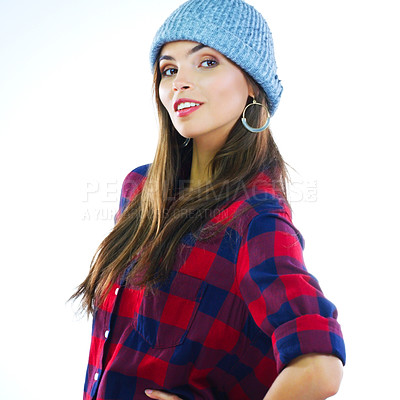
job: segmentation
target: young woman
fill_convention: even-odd
[[[341,380],[345,351],[335,306],[325,298],[316,280],[305,268],[302,255],[303,237],[292,224],[290,208],[286,199],[286,173],[285,164],[275,144],[268,125],[279,103],[283,86],[277,76],[271,33],[264,18],[251,6],[241,0],[190,0],[177,9],[165,22],[156,34],[151,51],[151,62],[160,127],[160,138],[153,163],[133,169],[125,178],[115,227],[99,246],[87,277],[73,297],[82,296],[83,309],[94,316],[91,348],[86,378],[84,399],[271,399],[324,399],[336,393]]]

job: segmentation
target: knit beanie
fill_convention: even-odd
[[[198,42],[215,49],[235,63],[250,75],[262,88],[266,95],[269,110],[271,117],[277,109],[283,88],[277,74],[277,68],[274,53],[272,35],[265,19],[254,7],[241,0],[189,0],[176,9],[165,21],[158,30],[151,45],[150,58],[151,67],[153,72],[160,50],[165,43],[182,40],[186,40]]]

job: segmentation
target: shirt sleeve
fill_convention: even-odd
[[[332,354],[340,358],[343,364],[345,363],[345,348],[341,329],[337,319],[337,308],[323,294],[317,280],[305,268],[303,258],[304,241],[300,233],[289,220],[277,214],[260,214],[253,218],[248,227],[239,250],[237,262],[237,276],[240,293],[246,303],[253,318],[261,330],[271,338],[274,355],[277,365],[278,373],[294,358],[309,353]]]

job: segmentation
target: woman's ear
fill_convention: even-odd
[[[248,87],[248,96],[252,97],[253,98],[259,97],[258,96],[259,92],[258,89],[255,90],[252,84],[248,81],[247,83]]]
[[[250,85],[249,84],[248,92],[248,96],[255,98],[254,91]]]

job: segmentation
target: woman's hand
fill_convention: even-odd
[[[168,400],[182,400],[181,398],[175,395],[161,391],[157,390],[146,389],[145,392],[145,394],[149,397],[153,399]]]

